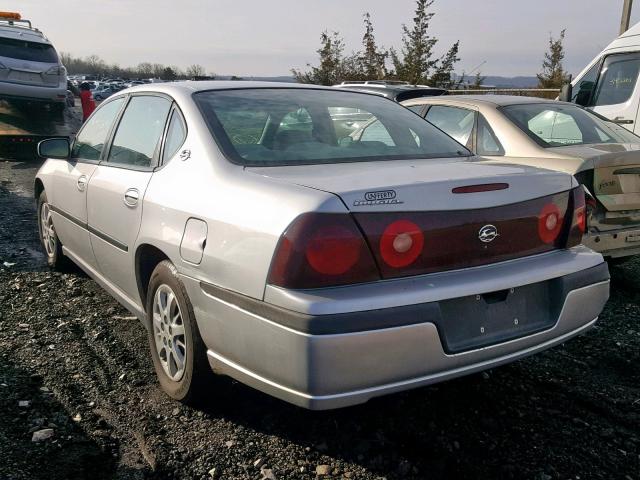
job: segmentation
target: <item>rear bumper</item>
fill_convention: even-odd
[[[561,306],[552,325],[544,330],[485,346],[452,353],[442,333],[442,325],[428,315],[434,308],[455,297],[441,280],[430,274],[412,281],[422,287],[425,298],[440,293],[446,297],[432,302],[370,310],[315,315],[292,311],[250,299],[251,305],[232,296],[214,295],[216,288],[184,276],[202,336],[208,348],[210,364],[216,372],[226,374],[267,393],[300,406],[313,409],[337,408],[365,402],[373,397],[430,384],[507,363],[556,345],[586,330],[594,323],[609,295],[608,270],[600,255],[580,247],[574,251],[555,252],[551,255],[557,267],[546,280],[561,280]],[[517,280],[522,268],[534,269],[535,263],[543,263],[548,259],[532,258],[502,263],[500,282],[517,288],[525,286]],[[479,277],[480,268],[446,273],[450,281],[460,280],[461,292]],[[479,282],[474,288],[477,293],[488,292]],[[477,319],[465,317],[454,319],[467,324]]]
[[[602,232],[591,232],[583,237],[583,244],[607,257],[616,258],[640,254],[640,228],[628,228],[626,229],[611,230]]]
[[[25,101],[56,103],[62,103],[66,102],[66,86],[60,87],[44,87],[5,82],[0,82],[0,99],[18,100]]]

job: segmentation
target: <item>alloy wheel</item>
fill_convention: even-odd
[[[178,381],[182,378],[185,370],[187,347],[184,324],[180,308],[175,293],[167,284],[161,284],[155,292],[153,304],[153,331],[157,353],[164,371],[171,380]]]

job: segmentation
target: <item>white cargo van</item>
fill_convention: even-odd
[[[640,22],[611,42],[572,82],[571,89],[564,89],[559,99],[570,101],[589,108],[605,117],[635,133],[640,134],[638,111],[640,100],[640,83],[638,79],[640,71]]]

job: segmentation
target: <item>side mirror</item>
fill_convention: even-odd
[[[565,83],[562,87],[560,91],[559,98],[557,98],[561,101],[566,102],[571,102],[572,98],[572,87],[571,83]]]
[[[38,143],[37,150],[38,155],[43,158],[61,159],[65,160],[70,157],[70,143],[68,138],[52,138],[43,140]]]

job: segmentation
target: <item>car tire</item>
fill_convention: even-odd
[[[50,206],[48,202],[46,192],[42,191],[38,199],[37,209],[38,221],[38,229],[40,241],[46,257],[48,266],[54,270],[65,270],[69,265],[69,261],[64,255],[62,249],[62,243],[58,237],[53,224],[52,213]]]
[[[191,302],[175,267],[170,261],[166,260],[159,263],[152,273],[149,284],[146,304],[148,337],[154,367],[162,389],[173,399],[189,404],[197,403],[205,398],[213,376],[207,360],[207,351],[197,326]]]

